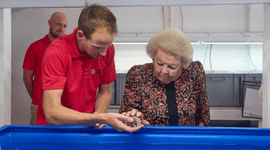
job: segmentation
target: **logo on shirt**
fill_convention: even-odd
[[[92,75],[95,74],[95,70],[93,69],[90,71]]]
[[[93,69],[90,71],[92,75],[96,73],[99,74],[104,72],[104,70],[102,69],[95,69],[97,70]]]

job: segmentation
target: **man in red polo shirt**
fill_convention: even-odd
[[[106,113],[107,110],[110,103],[111,93],[111,82],[116,81],[116,75],[114,59],[114,55],[115,51],[112,43],[117,32],[116,18],[108,8],[98,5],[92,5],[83,9],[80,15],[77,28],[70,35],[64,35],[52,42],[46,51],[42,64],[42,84],[44,92],[43,107],[38,107],[37,119],[37,123],[42,125],[51,124],[61,125],[66,124],[80,124],[91,125],[101,129],[105,123],[119,131],[124,130],[130,132],[136,131],[144,126],[142,124],[136,127],[130,127],[125,124],[127,122],[132,123],[133,119],[124,115],[115,113]]]
[[[48,21],[49,27],[49,33],[43,38],[31,44],[27,50],[24,60],[22,68],[23,68],[23,80],[26,88],[32,100],[31,107],[31,116],[30,125],[36,125],[36,118],[37,108],[40,103],[42,103],[43,95],[42,85],[41,81],[41,62],[45,51],[48,46],[51,42],[52,41],[59,37],[63,34],[65,34],[68,22],[67,17],[61,12],[55,12]]]

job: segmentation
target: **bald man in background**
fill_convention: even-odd
[[[62,35],[65,34],[68,22],[67,17],[61,12],[55,12],[48,21],[49,29],[49,33],[43,37],[43,38],[36,41],[30,45],[26,52],[22,68],[23,68],[23,80],[28,93],[30,96],[32,100],[31,107],[31,116],[30,125],[36,125],[36,118],[37,108],[42,101],[43,97],[42,83],[41,72],[41,62],[45,51],[50,43],[54,40],[58,38]]]

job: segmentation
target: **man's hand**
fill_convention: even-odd
[[[90,125],[96,128],[97,129],[102,129],[103,128],[105,124],[97,123],[93,123],[95,124]],[[95,112],[92,114],[101,114],[99,112]]]
[[[97,129],[102,129],[103,128],[105,124],[96,123],[92,126],[95,127]]]
[[[130,117],[134,116],[138,117],[141,121],[142,124],[145,125],[150,125],[150,123],[148,121],[144,120],[144,117],[142,113],[136,109],[133,109],[130,111],[122,113],[124,115]]]
[[[120,131],[125,131],[130,132],[130,133],[138,130],[144,126],[145,125],[141,124],[136,127],[130,127],[125,124],[126,122],[131,123],[135,120],[134,119],[130,117],[120,114],[114,113],[108,113],[103,115],[106,115],[105,123],[110,126],[116,129],[116,130],[122,132]]]

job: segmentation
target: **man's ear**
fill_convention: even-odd
[[[78,30],[76,34],[76,38],[79,40],[84,40],[85,38],[84,34],[82,30]]]
[[[51,25],[51,20],[49,18],[48,22],[49,28]]]

